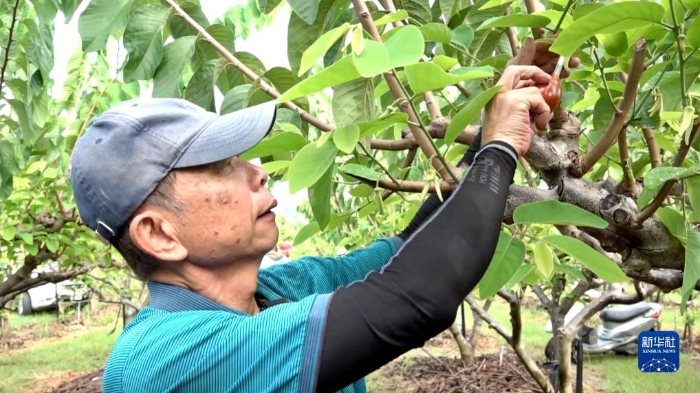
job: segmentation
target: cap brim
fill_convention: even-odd
[[[220,116],[213,120],[190,144],[174,166],[174,168],[182,168],[209,164],[237,156],[249,150],[259,143],[271,130],[275,120],[277,109],[276,102],[274,100],[250,107]]]

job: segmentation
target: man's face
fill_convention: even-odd
[[[185,207],[181,218],[177,224],[180,241],[188,251],[188,261],[197,265],[218,266],[236,261],[261,260],[264,254],[275,246],[279,233],[275,220],[275,214],[269,210],[276,206],[277,202],[266,187],[268,176],[263,169],[240,159],[235,158],[205,166],[178,170],[175,182],[176,195]]]

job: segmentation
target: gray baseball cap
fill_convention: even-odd
[[[173,169],[209,164],[239,155],[255,146],[271,131],[276,115],[276,103],[271,101],[223,115],[207,111],[185,100],[164,98],[130,100],[117,104],[90,121],[86,133],[76,143],[71,160],[71,181],[77,207],[82,221],[95,232],[103,242],[113,244],[134,213],[168,174]]]

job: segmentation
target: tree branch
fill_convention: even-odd
[[[393,73],[387,72],[384,77],[392,94],[399,103],[400,109],[408,115],[408,121],[411,132],[425,155],[430,158],[433,166],[443,179],[447,180],[450,179],[456,183],[460,181],[456,176],[452,176],[453,172],[452,166],[444,160],[434,146],[432,141],[417,124],[421,124],[415,112],[411,103],[404,93],[403,89],[398,80]],[[375,41],[381,42],[381,37],[366,5],[363,0],[352,0],[354,7],[363,27]]]
[[[2,296],[0,296],[0,309],[19,294],[37,286],[49,283],[57,283],[74,278],[82,274],[86,273],[90,270],[90,266],[84,266],[79,269],[62,272],[52,272],[48,273],[44,272],[40,273],[35,277],[27,279],[23,279],[15,283],[7,289],[4,290],[0,289]]]
[[[509,304],[512,329],[512,336],[511,345],[516,354],[529,373],[543,390],[545,392],[553,392],[554,390],[550,383],[549,379],[543,373],[537,364],[527,352],[521,342],[522,328],[522,322],[520,302],[516,296],[512,292],[500,290],[496,293]]]
[[[598,143],[584,156],[580,158],[576,164],[572,166],[571,171],[573,176],[580,177],[590,171],[593,167],[604,155],[610,148],[618,138],[618,136],[624,125],[630,110],[636,98],[639,83],[644,67],[644,61],[646,46],[646,39],[642,37],[637,41],[633,58],[628,78],[623,95],[622,100],[616,110],[607,128]]]
[[[3,61],[2,67],[0,71],[0,100],[2,97],[2,92],[5,82],[6,73],[9,60],[10,56],[10,52],[13,41],[14,30],[17,20],[17,13],[19,6],[20,0],[16,0],[14,5],[13,10],[11,21],[9,28],[7,44],[5,50],[5,57]]]
[[[658,210],[662,205],[665,199],[671,191],[676,180],[669,180],[664,185],[651,203],[642,210],[636,218],[636,226],[640,226]],[[690,135],[688,144],[683,140],[680,148],[674,160],[673,165],[675,167],[679,167],[683,164],[692,144],[697,136],[700,125],[700,121],[697,121],[694,125],[694,127]]]
[[[180,7],[175,0],[165,0],[177,13],[181,17],[192,27],[218,52],[228,61],[249,79],[253,81],[259,81],[260,89],[275,99],[279,97],[280,93],[272,86],[263,80],[254,72],[239,60],[227,49],[222,45]],[[326,132],[331,131],[335,128],[310,114],[292,102],[285,102],[282,105],[293,111],[297,111],[302,119],[320,130]]]
[[[478,302],[474,299],[472,295],[468,295],[465,300],[473,311],[477,314],[488,324],[490,328],[494,330],[506,340],[510,345],[512,342],[512,337],[501,324],[497,322],[492,316],[482,309]]]
[[[525,0],[526,9],[528,14],[531,14],[537,11],[536,6],[535,0]],[[533,38],[536,40],[542,38],[544,34],[543,29],[535,27],[532,28]]]
[[[452,334],[453,338],[457,344],[462,360],[465,366],[468,366],[474,363],[474,353],[473,348],[466,340],[462,335],[456,323],[453,323],[450,327],[450,333]]]
[[[429,193],[436,193],[435,183],[430,182],[399,180],[395,182],[388,180],[380,180],[376,181],[351,174],[346,174],[364,183],[373,187],[378,187],[395,192],[399,192],[422,193],[427,186]],[[439,183],[441,193],[451,192],[455,189],[456,185],[444,181]]]
[[[661,157],[660,149],[656,141],[654,134],[654,130],[650,128],[642,128],[643,134],[649,151],[651,163],[651,167],[655,168],[661,165],[662,160]]]
[[[636,183],[632,171],[627,140],[627,131],[624,126],[618,137],[618,143],[623,171],[623,181],[621,185],[623,194],[635,193],[635,187]]]

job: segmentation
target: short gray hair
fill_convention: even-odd
[[[139,280],[145,281],[151,277],[153,273],[157,270],[161,262],[159,259],[139,249],[134,243],[129,234],[130,220],[116,241],[115,246],[126,262],[133,271]],[[175,182],[176,172],[169,173],[143,203],[144,206],[156,206],[164,208],[174,213],[179,216],[183,209],[183,205],[176,195],[175,186]]]

